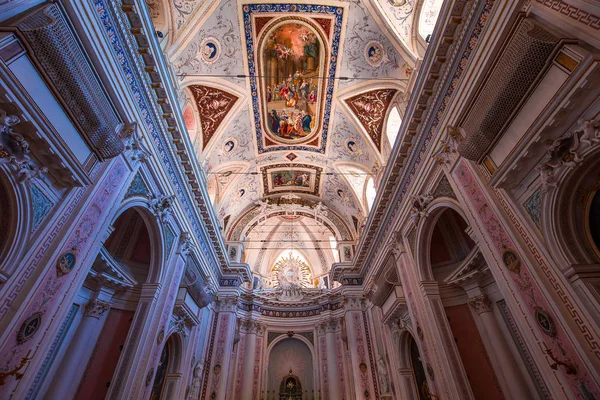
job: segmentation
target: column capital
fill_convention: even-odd
[[[98,319],[104,315],[110,308],[111,303],[107,301],[101,300],[97,298],[90,300],[86,306],[84,313],[84,317],[92,317]]]
[[[468,303],[478,314],[482,314],[488,312],[492,312],[491,303],[489,299],[486,295],[482,294],[475,297],[468,299]]]

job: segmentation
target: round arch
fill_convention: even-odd
[[[455,211],[469,226],[469,222],[461,206],[456,200],[445,197],[440,197],[432,201],[426,209],[425,217],[420,220],[417,230],[417,238],[415,247],[416,249],[416,263],[418,275],[421,281],[430,281],[434,279],[430,256],[430,248],[434,230],[442,214],[449,209]]]
[[[595,264],[600,263],[600,250],[594,242],[589,225],[589,215],[591,203],[595,194],[600,190],[600,178],[597,173],[600,168],[600,147],[593,152],[587,155],[582,163],[565,174],[559,179],[554,187],[549,187],[546,193],[541,192],[541,228],[544,238],[548,244],[547,248],[554,260],[565,269],[577,264]]]
[[[294,341],[299,341],[307,347],[311,355],[312,359],[313,383],[312,381],[314,392],[317,393],[319,388],[318,371],[318,360],[316,351],[314,346],[308,339],[301,335],[296,335],[289,337],[288,335],[282,334],[273,340],[267,347],[265,354],[265,360],[267,360],[263,373],[263,383],[265,391],[267,391],[269,374],[268,373],[268,364],[270,364],[271,358],[271,353],[277,344],[287,341],[296,340]]]
[[[142,219],[149,234],[151,249],[150,266],[146,283],[157,283],[162,280],[168,255],[164,251],[167,247],[165,241],[165,236],[163,227],[158,222],[156,217],[148,207],[148,199],[141,197],[132,197],[124,201],[120,206],[111,222],[111,226],[114,225],[118,218],[125,212],[132,209],[139,214]]]
[[[19,266],[19,259],[23,252],[33,228],[33,199],[27,185],[19,184],[9,172],[4,168],[0,168],[0,220],[3,224],[0,234],[0,271],[10,274]],[[0,274],[0,282],[4,281],[5,277]]]
[[[162,399],[169,399],[174,398],[178,383],[182,379],[181,375],[183,352],[183,340],[178,332],[174,332],[172,328],[171,331],[161,351],[161,355],[159,359],[158,363],[155,367],[155,375],[152,390],[151,398]]]

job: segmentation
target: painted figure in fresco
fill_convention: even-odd
[[[208,42],[204,45],[203,52],[204,59],[211,60],[216,56],[217,52],[217,48],[215,44],[211,42]]]
[[[263,76],[269,77],[264,81],[263,91],[265,95],[266,105],[265,114],[268,120],[267,128],[270,133],[278,137],[290,140],[300,139],[311,134],[315,126],[320,81],[316,79],[320,74],[323,67],[320,52],[321,46],[316,33],[311,27],[297,23],[286,23],[279,26],[269,33],[262,49]]]
[[[291,171],[287,170],[285,171],[278,171],[272,175],[272,180],[273,188],[290,186],[303,187],[310,187],[310,176],[308,172],[302,171]]]
[[[280,128],[280,123],[281,121],[279,116],[276,111],[277,110],[271,110],[271,112],[269,116],[269,124],[273,132],[278,132]]]

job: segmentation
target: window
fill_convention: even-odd
[[[365,195],[366,195],[366,199],[368,210],[370,211],[376,197],[376,189],[375,187],[374,180],[371,176],[368,181],[367,183]]]
[[[439,14],[441,8],[444,0],[424,0],[422,8],[420,14],[418,30],[421,37],[428,42],[434,30]]]
[[[386,129],[386,133],[389,140],[390,145],[393,149],[402,121],[398,108],[394,107],[391,111],[388,117]]]

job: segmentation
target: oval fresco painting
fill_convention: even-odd
[[[286,143],[300,143],[309,140],[320,127],[322,97],[324,81],[318,78],[324,76],[325,50],[319,35],[313,27],[301,21],[289,22],[289,21],[274,26],[264,37],[261,49],[262,76],[266,77],[262,81],[262,106],[266,132],[276,141]]]

